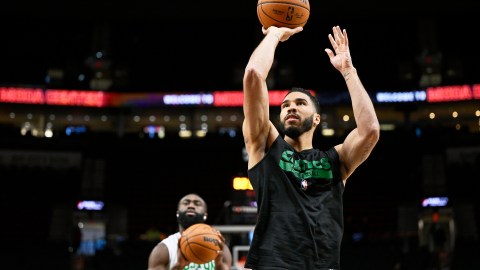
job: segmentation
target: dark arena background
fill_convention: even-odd
[[[208,205],[208,222],[223,232],[234,255],[233,269],[241,269],[249,243],[256,216],[255,202],[246,175],[247,167],[242,135],[242,76],[248,58],[263,37],[254,0],[206,1],[9,1],[1,4],[0,32],[0,151],[1,269],[123,270],[146,269],[149,252],[165,236],[178,230],[175,215],[178,199],[192,191],[204,197]],[[342,78],[330,64],[324,49],[330,46],[327,36],[335,24],[347,29],[353,62],[375,105],[382,130],[379,143],[369,158],[350,178],[344,193],[345,231],[342,248],[342,270],[439,269],[480,269],[480,183],[480,56],[477,43],[479,4],[474,1],[455,1],[448,3],[417,1],[385,2],[365,1],[312,1],[310,18],[303,31],[279,46],[269,80],[272,120],[276,121],[279,99],[292,85],[314,90],[322,106],[322,125],[316,134],[315,146],[326,149],[342,142],[348,132],[355,127],[348,93]]]

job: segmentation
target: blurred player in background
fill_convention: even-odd
[[[221,241],[222,249],[223,249],[215,259],[205,264],[197,264],[187,261],[183,255],[182,255],[178,246],[180,237],[182,232],[192,225],[199,223],[205,223],[208,215],[207,210],[207,205],[203,199],[199,195],[191,193],[185,196],[179,201],[176,214],[179,230],[178,232],[169,236],[154,247],[149,257],[148,264],[148,270],[182,270],[186,269],[201,270],[230,270],[232,265],[232,257],[228,245]]]

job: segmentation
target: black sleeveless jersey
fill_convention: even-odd
[[[339,269],[340,249],[344,226],[343,217],[343,202],[342,197],[344,188],[339,169],[339,159],[338,154],[334,148],[324,151],[313,149],[297,152],[279,135],[262,160],[247,172],[254,189],[258,208],[257,222],[245,267],[256,270],[313,270]]]

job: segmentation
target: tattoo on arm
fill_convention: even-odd
[[[349,77],[350,73],[351,72],[346,72],[348,73],[343,74],[343,76],[346,82],[349,80],[350,76]]]

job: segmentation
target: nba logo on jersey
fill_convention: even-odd
[[[308,183],[304,178],[301,183],[301,189],[303,190],[307,190],[308,186]]]

